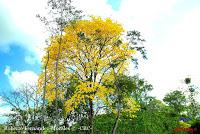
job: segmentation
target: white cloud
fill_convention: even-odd
[[[22,86],[26,84],[33,85],[35,85],[37,83],[38,75],[32,71],[27,70],[25,71],[20,72],[18,71],[8,71],[11,73],[5,73],[5,76],[6,74],[8,78],[11,85],[13,89],[17,90]],[[6,72],[6,70],[10,67],[6,67],[5,71],[4,72]]]
[[[186,1],[176,0],[163,1],[159,0],[155,0],[151,1],[143,0],[138,1],[134,0],[123,0],[120,8],[117,14],[118,20],[122,22],[127,29],[135,29],[140,31],[147,41],[145,44],[148,51],[148,60],[140,62],[140,64],[138,72],[154,86],[152,94],[161,99],[163,98],[165,94],[173,90],[184,87],[183,79],[189,75],[191,76],[193,83],[200,87],[200,63],[198,63],[198,57],[200,57],[200,53],[198,52],[200,49],[199,45],[200,41],[198,36],[200,33],[200,20],[196,17],[200,15],[199,5],[196,9],[187,9],[187,10],[179,8],[181,3],[187,5]],[[131,69],[131,73],[134,74],[135,73]]]
[[[10,107],[0,107],[0,117],[2,115],[11,113],[11,111]]]
[[[11,112],[11,111],[10,107],[6,106],[4,106],[5,102],[3,100],[1,96],[0,97],[0,123],[1,121],[1,116],[4,116],[2,115],[7,114]]]
[[[8,66],[7,65],[5,71],[4,69],[4,74],[7,75],[11,74],[10,73],[10,67]]]
[[[75,6],[76,7],[79,9],[83,10],[84,14],[90,15],[94,15],[106,17],[112,17],[113,15],[114,13],[115,15],[114,9],[113,11],[111,5],[107,4],[107,0],[81,0],[83,1],[74,0],[73,3]]]
[[[167,33],[162,33],[162,39],[150,48],[149,55],[149,59],[146,63],[142,65],[140,72],[154,85],[155,89],[153,92],[154,95],[159,96],[160,100],[168,91],[176,89],[183,85],[183,79],[189,75],[191,77],[194,84],[200,87],[200,64],[198,61],[198,57],[200,57],[200,52],[199,54],[200,46],[199,47],[200,41],[198,36],[200,33],[200,20],[196,16],[200,15],[200,9],[195,9],[185,14],[184,17],[177,21],[177,23],[169,29],[168,28]]]
[[[154,45],[164,33],[159,32],[163,29],[165,29],[166,25],[168,25],[168,19],[175,14],[174,8],[180,0],[154,0],[150,1],[146,0],[139,0],[141,1],[133,0],[124,0],[126,1],[122,1],[121,14],[122,17],[124,13],[124,15],[123,22],[128,29],[130,29],[135,28],[135,29],[140,31],[147,41],[148,44],[153,45]],[[160,23],[163,21],[164,21],[164,23]]]

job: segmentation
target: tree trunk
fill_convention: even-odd
[[[118,124],[120,116],[120,110],[118,110],[117,117],[115,121],[115,122],[114,126],[112,130],[112,134],[115,134],[116,132],[116,131]]]
[[[47,56],[48,54],[47,61],[45,67],[45,71],[44,82],[43,93],[43,97],[42,102],[43,100],[42,105],[42,119],[41,123],[42,131],[41,130],[42,134],[43,134],[44,129],[43,131],[44,126],[44,122],[45,110],[46,110],[45,107],[45,101],[46,97],[45,99],[46,93],[46,88],[47,74],[47,68],[49,60],[49,51],[47,51]]]
[[[93,134],[93,103],[91,99],[89,101],[90,108],[89,115],[89,133],[92,134]]]

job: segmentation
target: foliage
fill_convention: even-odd
[[[169,93],[164,97],[163,101],[167,104],[175,110],[173,111],[175,111],[179,114],[183,111],[185,110],[186,102],[186,98],[183,92],[181,91],[176,90],[174,91]]]
[[[121,110],[120,111],[123,115],[124,116],[129,116],[127,117],[132,118],[136,117],[133,115],[138,111],[140,107],[137,103],[132,96],[132,93],[136,90],[134,80],[131,76],[122,75],[118,75],[113,82],[107,83],[108,85],[104,84],[107,86],[111,87],[112,85],[113,89],[115,89],[113,94],[109,96],[111,101],[112,101],[112,107],[115,109],[112,109],[115,114],[117,113],[117,110]]]
[[[132,119],[125,116],[122,116],[120,119],[117,130],[117,134],[125,133],[130,134],[134,133],[139,134],[169,134],[173,133],[173,129],[180,127],[179,122],[179,116],[174,116],[170,114],[171,110],[170,108],[164,105],[161,101],[157,100],[152,100],[147,106],[147,110],[140,110],[136,115],[137,117]],[[95,132],[99,131],[103,133],[107,134],[111,133],[112,128],[114,123],[115,123],[115,115],[113,114],[103,114],[95,117],[94,130]],[[180,133],[187,133],[185,132],[177,132]]]

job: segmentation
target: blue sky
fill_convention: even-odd
[[[96,15],[105,17],[109,17],[123,24],[126,29],[131,30],[135,29],[140,31],[146,40],[145,46],[146,45],[148,52],[148,60],[140,62],[139,70],[135,71],[130,66],[130,74],[134,74],[138,72],[154,86],[154,90],[152,94],[157,96],[161,100],[168,91],[180,88],[184,88],[182,82],[184,77],[191,76],[194,84],[200,85],[200,65],[198,57],[200,57],[200,42],[199,38],[200,32],[200,0],[151,0],[153,1],[145,0],[80,0],[82,1],[74,0],[74,5],[89,15]],[[35,16],[38,13],[45,14],[44,8],[46,3],[45,1],[37,0],[1,0],[0,3],[0,91],[8,91],[18,87],[25,82],[35,82],[40,72],[40,62],[42,55],[42,50],[44,47],[44,39],[46,36],[44,33],[44,27]],[[8,110],[8,108],[0,108],[0,114]],[[0,106],[2,102],[0,98]]]
[[[122,0],[108,0],[107,3],[111,5],[113,10],[117,10],[115,11],[119,10],[120,5],[121,1]]]

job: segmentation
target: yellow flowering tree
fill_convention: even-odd
[[[103,101],[106,105],[111,106],[108,95],[115,93],[115,88],[108,87],[101,84],[111,81],[115,80],[115,75],[123,74],[129,63],[133,57],[137,50],[133,47],[134,43],[126,41],[122,36],[124,32],[123,26],[115,22],[108,18],[107,19],[103,19],[99,17],[92,17],[88,20],[80,20],[72,23],[64,28],[64,34],[55,36],[50,39],[51,45],[46,48],[50,55],[44,55],[42,63],[46,63],[48,58],[48,67],[46,68],[47,74],[46,93],[46,97],[50,103],[55,100],[55,87],[56,89],[55,80],[55,64],[57,64],[57,73],[59,77],[57,79],[59,87],[57,90],[58,96],[60,99],[64,100],[65,104],[65,110],[67,114],[75,110],[81,104],[85,104],[89,109],[89,125],[91,129],[90,133],[93,133],[94,102],[97,100]],[[67,84],[74,77],[78,79],[79,83],[76,87],[72,95],[67,98],[64,97],[68,90],[63,85]],[[39,86],[41,90],[44,80],[44,73],[41,73],[39,80]],[[59,51],[59,61],[60,62],[56,63],[56,59]],[[133,100],[124,100],[128,103]],[[131,107],[132,103],[128,106]]]

